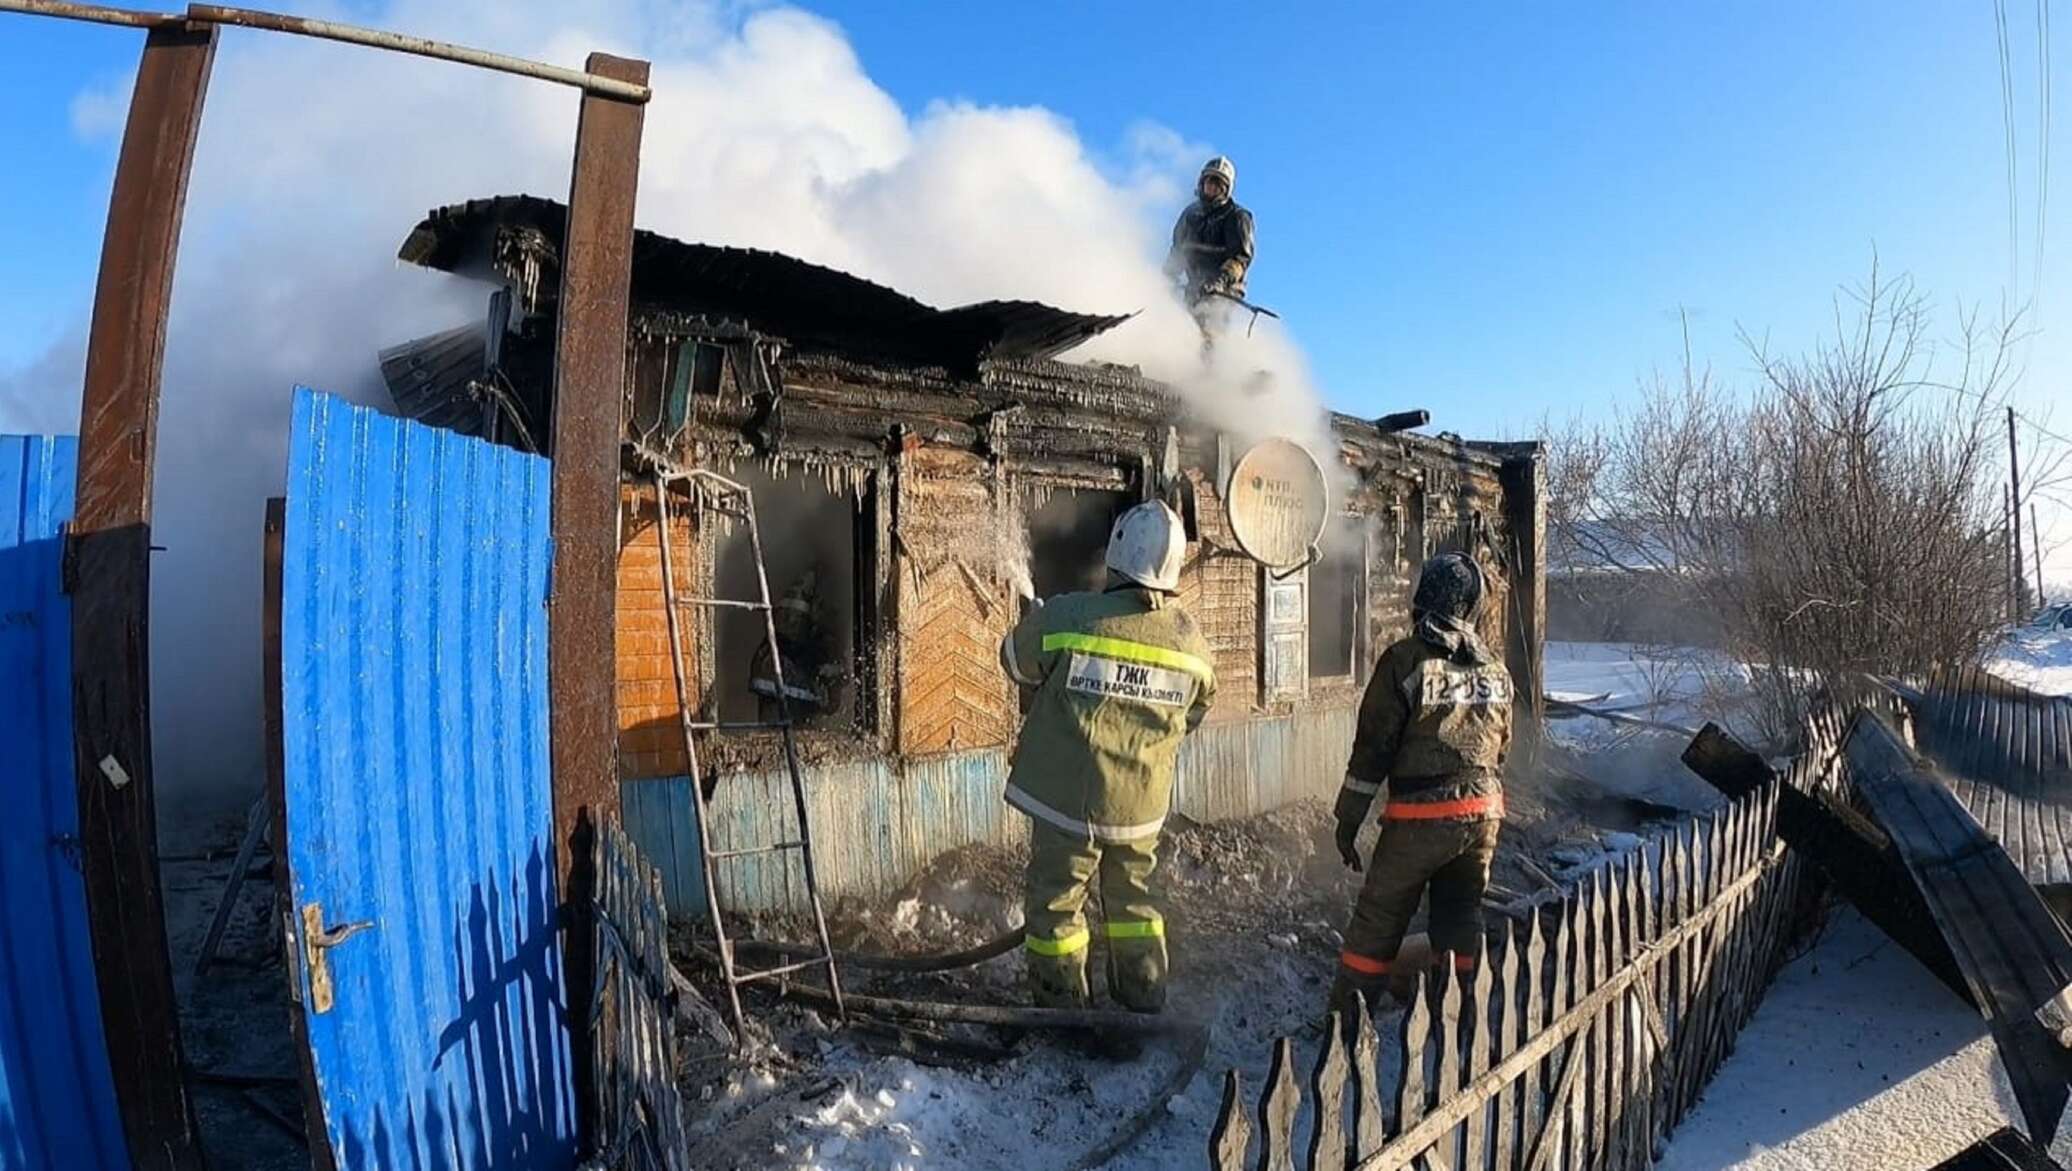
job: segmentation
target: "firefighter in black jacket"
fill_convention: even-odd
[[[1331,1007],[1344,1010],[1357,990],[1372,1001],[1388,978],[1412,916],[1429,889],[1431,944],[1434,954],[1452,952],[1456,970],[1470,971],[1479,952],[1483,933],[1482,904],[1504,812],[1502,773],[1512,734],[1512,681],[1504,666],[1475,633],[1473,622],[1487,592],[1483,571],[1470,555],[1448,552],[1425,563],[1413,601],[1413,632],[1384,651],[1365,692],[1347,773],[1336,804],[1337,845],[1347,865],[1361,869],[1354,843],[1376,797],[1386,785],[1382,830],[1346,931]]]
[[[1254,258],[1254,228],[1252,214],[1233,200],[1235,169],[1229,158],[1217,156],[1205,164],[1198,179],[1196,200],[1183,210],[1174,227],[1165,272],[1180,285],[1181,294],[1206,336],[1218,327],[1233,298],[1244,297],[1247,274]]]

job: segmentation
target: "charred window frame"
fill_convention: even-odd
[[[626,438],[635,448],[671,459],[686,459],[689,438],[703,427],[715,426],[745,431],[759,452],[775,451],[782,438],[782,380],[777,368],[783,345],[742,325],[653,310],[638,316],[623,406]]]
[[[1117,467],[1110,478],[1089,475],[1073,476],[1022,470],[1012,476],[1010,508],[1020,531],[1009,536],[1024,542],[1030,586],[1039,600],[1074,591],[1100,591],[1106,583],[1105,549],[1116,518],[1139,501],[1140,493],[1131,487],[1125,470]],[[1035,694],[1030,689],[1017,687],[1019,710],[1026,715]],[[1016,622],[1032,607],[1027,599],[1016,597]]]
[[[1079,480],[1058,480],[1025,476],[1018,479],[1015,504],[1027,543],[1030,584],[1040,599],[1071,591],[1100,591],[1106,584],[1105,551],[1115,520],[1137,501],[1125,485],[1090,484]]]
[[[876,737],[890,726],[880,660],[886,632],[885,500],[883,467],[859,463],[814,468],[781,465],[774,476],[765,464],[741,465],[723,474],[749,485],[754,493],[771,602],[779,605],[807,567],[819,574],[817,617],[831,628],[835,642],[827,661],[836,668],[828,691],[841,697],[835,710],[797,724],[801,732]],[[693,615],[703,688],[702,718],[727,723],[758,721],[764,713],[749,685],[757,649],[767,642],[761,611],[697,606]],[[698,545],[695,596],[755,600],[754,564],[746,527],[737,523]],[[715,734],[735,742],[775,736],[774,730],[724,729]]]
[[[727,349],[720,342],[691,337],[681,342],[671,368],[669,384],[662,406],[661,420],[664,431],[670,433],[681,431],[692,420],[694,399],[717,399],[720,393],[727,359]]]

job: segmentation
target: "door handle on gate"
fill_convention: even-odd
[[[314,1014],[328,1013],[335,1004],[335,994],[328,961],[328,950],[341,944],[353,936],[374,929],[374,921],[356,921],[325,929],[321,903],[311,902],[302,908],[302,935],[304,964],[308,974],[310,1010]]]

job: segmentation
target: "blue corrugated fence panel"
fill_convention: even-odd
[[[1006,749],[990,748],[892,763],[880,755],[808,766],[806,784],[820,888],[828,898],[876,898],[892,893],[946,851],[975,843],[1008,845],[1026,832],[1024,820],[1001,801],[1009,757]],[[1173,804],[1175,810],[1202,822],[1253,816],[1304,799],[1328,798],[1337,790],[1353,735],[1356,711],[1332,706],[1280,716],[1209,723],[1187,738],[1181,750]],[[687,778],[623,781],[624,821],[639,847],[662,868],[670,913],[680,919],[703,919],[706,914],[695,810]],[[712,836],[717,849],[745,848],[788,837],[792,800],[785,772],[726,773],[714,788]],[[808,905],[793,855],[771,855],[721,862],[720,904],[732,911],[804,910]]]
[[[61,589],[61,526],[71,518],[78,444],[71,437],[0,436],[0,809],[0,1014],[0,1171],[89,1171],[130,1167],[115,1103],[87,927],[83,880],[71,857],[78,830],[73,764],[70,677],[70,606]]]
[[[549,557],[549,465],[543,459],[349,405],[331,396],[297,388],[291,436],[281,618],[288,849],[298,921],[315,904],[327,929],[367,925],[325,952],[336,1004],[318,1013],[309,972],[302,975],[303,1009],[328,1133],[341,1166],[560,1171],[573,1165],[575,1121],[559,940],[547,728],[546,592]]]

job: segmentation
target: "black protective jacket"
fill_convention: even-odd
[[[1221,278],[1227,291],[1236,297],[1244,295],[1245,279],[1254,255],[1254,227],[1252,214],[1233,200],[1210,206],[1198,199],[1184,208],[1174,227],[1166,269],[1170,274],[1186,276],[1188,298],[1195,299],[1204,283]]]

